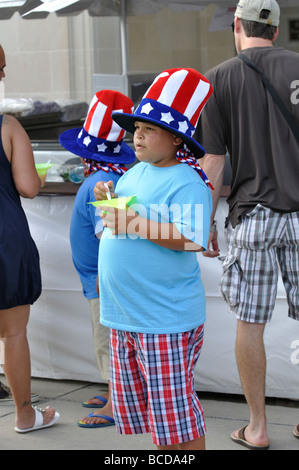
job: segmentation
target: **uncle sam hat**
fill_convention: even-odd
[[[133,113],[133,103],[128,97],[117,91],[109,90],[101,90],[95,94],[90,104],[86,119],[82,128],[69,129],[60,135],[59,140],[63,147],[76,155],[86,159],[90,159],[99,162],[126,164],[134,162],[136,158],[134,150],[123,141],[125,132],[117,123],[113,121],[111,116],[113,111],[123,112],[129,114]]]
[[[134,121],[142,121],[149,122],[162,128],[180,137],[196,158],[202,158],[205,154],[205,150],[192,137],[201,113],[206,103],[213,92],[213,89],[209,81],[196,70],[188,68],[176,68],[163,71],[154,81],[143,97],[134,114],[114,112],[112,117],[116,123],[126,130],[134,134],[135,130]]]

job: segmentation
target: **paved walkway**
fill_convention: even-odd
[[[45,406],[50,405],[57,409],[61,415],[59,422],[51,428],[20,435],[14,431],[14,405],[0,405],[0,450],[106,450],[111,457],[111,451],[155,451],[156,447],[152,444],[150,435],[125,436],[117,435],[114,426],[101,429],[83,429],[77,426],[77,422],[91,411],[82,407],[81,402],[107,390],[106,385],[67,381],[60,381],[44,379],[32,379],[32,390],[40,395],[39,405]],[[247,450],[234,443],[230,438],[231,432],[247,423],[248,417],[247,404],[239,397],[203,393],[200,397],[205,413],[207,428],[206,445],[208,450]],[[299,402],[276,400],[268,400],[267,410],[268,422],[268,430],[271,440],[271,450],[299,450],[299,439],[293,437],[292,431],[295,424],[299,423]],[[0,376],[1,381],[4,377]]]

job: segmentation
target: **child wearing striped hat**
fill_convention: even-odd
[[[113,111],[120,110],[126,113],[133,113],[133,103],[128,97],[119,92],[110,90],[103,90],[96,93],[91,101],[86,119],[82,128],[69,129],[59,136],[61,145],[74,154],[80,156],[85,166],[85,179],[79,189],[75,199],[70,228],[70,240],[73,262],[81,281],[83,293],[89,303],[91,311],[95,353],[97,363],[102,379],[109,381],[110,377],[109,368],[109,329],[99,323],[100,309],[100,301],[97,289],[98,259],[99,241],[103,229],[102,222],[94,207],[88,202],[95,201],[93,189],[97,181],[112,181],[115,185],[123,174],[128,170],[125,165],[136,161],[135,152],[124,142],[125,132],[113,121],[111,116]],[[98,428],[114,424],[110,395],[104,393],[81,403],[86,408],[102,408],[98,411],[90,413],[78,423],[80,427],[89,428]]]
[[[206,249],[209,232],[212,203],[210,183],[196,160],[204,156],[204,150],[192,137],[202,109],[212,93],[212,86],[201,74],[192,69],[171,69],[163,72],[155,80],[133,114],[116,112],[111,116],[122,128],[134,134],[134,144],[139,162],[122,177],[114,189],[112,182],[108,183],[111,191],[118,197],[136,195],[135,203],[126,210],[112,209],[107,206],[101,207],[104,229],[99,252],[99,285],[102,303],[101,322],[110,329],[111,382],[113,410],[117,431],[124,434],[151,432],[153,441],[159,449],[204,450],[206,428],[202,409],[194,387],[194,369],[202,347],[205,318],[205,295],[196,253]],[[100,181],[94,189],[96,200],[106,199],[106,189]]]

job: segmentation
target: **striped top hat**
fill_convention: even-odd
[[[68,130],[61,134],[59,138],[61,145],[71,152],[83,158],[99,162],[122,164],[132,163],[135,159],[135,152],[123,140],[126,132],[111,118],[114,111],[130,114],[133,112],[133,103],[128,97],[117,91],[109,90],[103,90],[96,93],[90,104],[86,119],[82,128],[77,128]]]
[[[124,129],[132,133],[135,131],[134,124],[135,121],[141,121],[150,122],[167,130],[179,136],[196,158],[200,158],[204,156],[205,152],[198,142],[192,138],[200,115],[206,103],[213,92],[212,87],[208,80],[197,71],[189,68],[180,69],[176,68],[163,71],[154,81],[143,97],[139,105],[133,114],[127,113],[114,112],[112,118]]]

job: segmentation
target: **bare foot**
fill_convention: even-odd
[[[104,415],[109,417],[113,419],[112,404],[108,401],[106,405],[98,411],[94,411],[91,415],[84,418],[80,421],[80,423],[87,424],[105,424],[109,422],[109,421],[104,418],[100,418],[92,415]]]
[[[22,430],[28,429],[33,427],[35,423],[35,412],[33,407],[29,407],[31,408],[29,409],[26,417],[18,418],[16,420],[16,427]],[[55,409],[48,407],[44,409],[39,409],[39,411],[41,411],[43,415],[43,425],[46,425],[51,422],[54,417],[55,413]]]
[[[231,439],[238,444],[239,444],[250,449],[265,449],[269,448],[270,444],[268,439],[254,436],[255,435],[251,435],[248,431],[248,426],[244,426],[246,427],[239,429],[235,431],[231,434]],[[245,435],[246,432],[246,437]]]
[[[87,400],[84,404],[91,405],[105,405],[106,403],[106,402],[96,397],[94,397],[92,398]],[[104,399],[108,400],[108,393],[104,393],[101,395]]]

